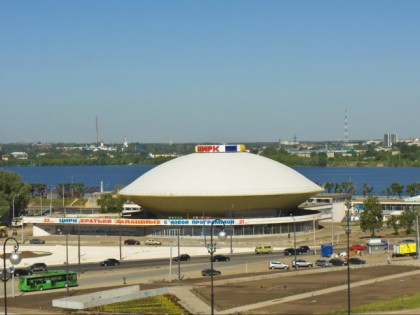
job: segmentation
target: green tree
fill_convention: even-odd
[[[343,182],[341,183],[342,191],[346,193],[354,194],[356,189],[355,190],[355,186],[353,182]]]
[[[328,192],[326,193],[331,193],[331,192],[334,187],[334,183],[330,182],[326,182],[324,185],[324,189]]]
[[[401,199],[402,192],[403,194],[404,186],[398,183],[394,182],[390,185],[390,188],[393,195],[398,194],[398,195]]]
[[[400,226],[406,229],[406,234],[411,234],[413,231],[414,221],[415,223],[417,213],[415,210],[411,210],[407,209],[403,211],[400,217]]]
[[[414,183],[410,184],[407,184],[406,189],[406,193],[411,197],[412,197],[419,194],[420,188],[420,184],[418,183]]]
[[[373,189],[373,187],[370,187],[367,183],[363,183],[362,194],[365,198],[368,194],[372,193]]]
[[[30,185],[26,185],[22,182],[22,178],[16,173],[8,171],[0,171],[0,220],[5,224],[9,224],[13,215],[13,207],[14,209],[14,215],[19,216],[27,206],[29,201],[29,197]]]
[[[107,193],[103,193],[97,201],[97,202],[100,207],[100,213],[121,213],[122,211],[123,205],[126,201],[124,197],[120,196],[114,196],[113,194]]]
[[[394,229],[394,233],[395,235],[399,235],[400,223],[399,217],[395,215],[392,215],[388,217],[387,221],[387,225],[388,227],[392,227]]]
[[[383,225],[383,211],[377,196],[369,196],[365,199],[364,203],[364,209],[360,216],[360,227],[364,233],[368,230],[371,231],[371,236],[374,237],[375,235],[375,230],[381,228]]]

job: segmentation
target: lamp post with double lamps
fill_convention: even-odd
[[[211,315],[214,315],[214,293],[213,272],[214,274],[213,267],[213,255],[216,250],[216,246],[213,242],[213,232],[214,224],[222,224],[223,226],[223,230],[219,232],[218,237],[221,240],[225,240],[227,236],[225,230],[224,232],[225,225],[222,219],[214,219],[211,223],[210,240],[211,242],[209,246],[208,245],[208,250],[210,254],[211,270],[210,272],[211,276]]]
[[[8,278],[6,270],[6,246],[7,242],[11,240],[15,242],[14,251],[10,256],[9,260],[13,264],[11,265],[16,265],[20,263],[21,259],[22,259],[20,255],[17,251],[19,249],[19,245],[18,241],[14,238],[13,237],[9,237],[4,241],[3,248],[3,270],[1,276],[1,280],[3,281],[4,285],[4,314],[8,315],[7,314],[7,287],[6,283],[8,280]]]
[[[350,301],[351,296],[350,291],[350,264],[349,260],[350,252],[350,235],[351,231],[350,222],[350,210],[352,206],[350,201],[346,203],[347,209],[347,213],[346,217],[347,223],[345,227],[344,227],[346,235],[347,235],[347,303],[348,315],[352,314],[351,313],[351,305]]]

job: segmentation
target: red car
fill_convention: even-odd
[[[350,251],[364,251],[366,249],[366,245],[357,244],[353,244],[350,249],[352,250]]]

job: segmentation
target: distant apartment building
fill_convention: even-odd
[[[388,133],[390,134],[384,134],[384,147],[391,147],[395,144],[397,143],[397,134]]]

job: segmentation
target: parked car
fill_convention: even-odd
[[[128,239],[124,241],[124,245],[140,245],[140,241],[138,241],[134,239]]]
[[[365,260],[355,257],[351,257],[353,258],[349,258],[348,261],[349,264],[365,264],[366,262]]]
[[[161,242],[154,239],[149,239],[144,243],[147,245],[161,245]]]
[[[308,267],[310,268],[314,266],[313,265],[311,262],[305,260],[299,259],[295,261],[294,259],[292,262],[292,266],[293,268]]]
[[[101,266],[118,266],[120,264],[119,260],[113,258],[109,258],[101,262],[100,263]]]
[[[286,248],[284,251],[284,255],[295,255],[295,248]],[[296,255],[300,255],[302,254],[299,248],[296,248]]]
[[[201,275],[204,276],[213,276],[211,275],[216,276],[221,275],[221,271],[215,270],[216,269],[212,269],[208,268],[210,269],[204,269],[201,271]]]
[[[213,262],[224,261],[230,261],[230,257],[223,255],[214,255],[213,258]]]
[[[181,254],[178,258],[178,256],[173,258],[173,261],[190,261],[191,258],[190,257],[188,254]]]
[[[47,270],[47,265],[44,263],[35,263],[31,265],[27,268],[32,272],[37,271],[43,271]]]
[[[317,266],[324,267],[329,267],[333,265],[329,262],[329,261],[321,259],[319,259],[315,261],[315,265]]]
[[[31,239],[30,242],[30,244],[45,244],[45,240],[40,239],[36,238],[35,239]]]
[[[364,251],[366,249],[366,245],[360,244],[353,244],[350,248],[351,251]]]
[[[298,248],[301,253],[309,253],[310,251],[310,247],[305,245],[301,246]]]
[[[16,268],[16,270],[15,268],[13,272],[15,277],[16,275],[17,277],[23,275],[31,275],[34,273],[31,270],[22,268]]]
[[[338,258],[332,258],[334,259],[330,259],[329,262],[334,266],[345,266],[346,264],[346,262]]]
[[[289,269],[289,265],[286,264],[279,261],[270,261],[269,264],[269,269],[273,270],[276,269],[280,269],[287,270]]]

